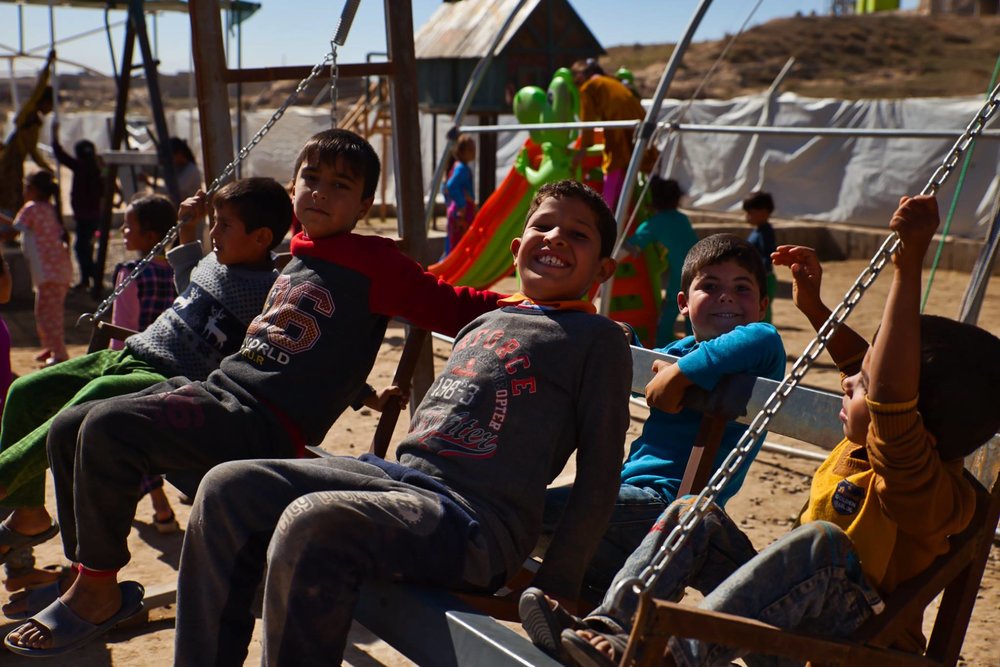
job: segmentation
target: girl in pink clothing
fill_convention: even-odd
[[[28,263],[35,292],[35,309],[36,327],[43,352],[37,357],[47,365],[66,360],[68,356],[64,339],[64,301],[73,276],[66,233],[50,200],[57,191],[57,186],[51,171],[38,171],[27,177],[24,184],[24,204],[13,220],[0,217],[0,222],[13,225],[13,232],[22,234],[22,250]]]

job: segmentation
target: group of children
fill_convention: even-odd
[[[399,252],[391,241],[351,231],[372,204],[381,165],[369,144],[350,132],[330,129],[307,140],[294,165],[291,196],[269,179],[237,180],[214,196],[213,252],[203,257],[185,243],[169,253],[179,297],[142,333],[127,339],[124,350],[99,352],[16,381],[7,399],[35,412],[5,411],[0,439],[0,503],[37,510],[46,449],[55,482],[58,524],[71,574],[12,600],[3,613],[28,620],[5,638],[9,650],[32,656],[56,655],[88,642],[142,609],[143,586],[119,579],[144,475],[185,474],[202,478],[184,541],[179,574],[175,665],[243,664],[254,623],[253,604],[262,585],[264,664],[324,664],[340,662],[360,585],[366,579],[405,580],[469,591],[494,592],[518,571],[544,532],[551,545],[520,607],[528,633],[543,649],[581,664],[613,664],[632,619],[604,605],[582,620],[564,611],[584,586],[601,591],[642,568],[687,501],[675,498],[699,418],[682,403],[691,384],[711,390],[726,373],[781,377],[786,357],[776,329],[762,320],[769,303],[766,271],[755,246],[733,235],[715,235],[693,245],[682,264],[677,301],[693,332],[664,350],[681,358],[677,365],[657,364],[645,394],[652,414],[622,464],[631,376],[628,342],[617,324],[597,315],[585,294],[614,273],[615,218],[600,195],[574,180],[545,185],[532,200],[521,237],[511,243],[521,291],[509,296],[446,285]],[[840,637],[877,609],[878,596],[921,570],[971,518],[972,488],[961,478],[961,458],[1000,427],[987,387],[996,382],[1000,340],[974,327],[919,317],[915,305],[922,257],[938,219],[933,198],[904,199],[891,224],[903,240],[882,327],[858,374],[845,380],[845,441],[818,472],[802,529],[757,557],[721,507],[741,486],[749,461],[735,476],[685,556],[657,592],[676,598],[687,583],[712,593],[705,603],[752,615],[789,586],[800,587],[803,608],[824,610],[815,627]],[[452,355],[418,407],[393,463],[373,456],[303,459],[304,447],[318,444],[344,409],[371,393],[365,383],[391,316],[456,337]],[[781,247],[773,263],[792,266],[796,303],[812,322],[823,315],[818,264],[807,248]],[[30,528],[14,523],[17,512],[0,527],[0,559],[56,534],[48,514]],[[958,416],[938,407],[948,377],[965,378],[960,405],[978,416],[974,434],[951,430]],[[732,652],[672,639],[668,659],[680,664],[727,664]],[[843,371],[853,371],[868,345],[842,328],[829,347]],[[292,262],[275,277],[267,252],[285,234],[293,212],[304,230],[291,239]],[[763,577],[792,549],[803,554],[799,572]],[[546,489],[574,453],[577,472],[573,487]],[[795,611],[754,616],[787,627],[805,627]],[[733,448],[746,427],[728,425],[718,460]],[[206,202],[201,194],[181,205],[180,218],[194,218]],[[874,499],[845,512],[839,495]],[[47,376],[63,393],[39,401]],[[754,591],[753,605],[731,592],[739,583]],[[977,351],[976,367],[948,355]],[[933,495],[936,509],[916,516]],[[828,572],[826,588],[808,583]],[[921,338],[935,356],[921,359]]]

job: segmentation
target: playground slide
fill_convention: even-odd
[[[429,267],[429,271],[445,281],[458,285],[486,288],[510,274],[513,268],[510,252],[510,243],[522,230],[527,210],[535,190],[522,175],[512,168],[494,193],[484,202],[470,228],[449,255],[440,262]],[[541,149],[528,139],[525,146],[532,161],[537,160]]]

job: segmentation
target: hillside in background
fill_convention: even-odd
[[[781,89],[806,96],[851,99],[982,95],[986,90],[1000,50],[1000,17],[921,16],[909,13],[838,17],[823,16],[776,19],[752,28],[740,35],[698,97],[724,99],[767,89],[790,56],[797,60]],[[608,55],[600,60],[609,74],[622,65],[633,70],[642,95],[651,97],[673,48],[673,44],[618,46],[607,48]],[[682,99],[690,97],[730,40],[728,36],[721,40],[692,43],[667,95]]]
[[[851,17],[805,16],[773,20],[752,28],[740,35],[698,97],[724,99],[765,90],[791,55],[797,60],[781,89],[806,96],[850,99],[980,95],[985,92],[1000,49],[1000,17],[971,18],[948,16],[929,17],[906,12]],[[673,48],[672,44],[610,46],[602,62],[609,74],[622,65],[634,71],[642,95],[651,97]],[[63,111],[114,108],[114,81],[89,75],[60,75],[60,90]],[[667,95],[683,99],[690,97],[730,40],[728,36],[721,40],[693,42]],[[273,107],[283,102],[297,82],[280,82],[272,84],[251,84],[243,87],[244,108]],[[186,73],[160,77],[164,100],[168,108],[194,108],[190,77]],[[133,83],[129,111],[140,114],[149,107],[146,87],[139,79]],[[362,91],[361,80],[343,80],[339,96],[345,106]],[[10,89],[6,82],[0,86],[0,112],[11,111]],[[327,77],[319,77],[315,85],[301,96],[302,103],[309,104],[318,94]],[[19,93],[24,100],[34,80],[18,79]],[[624,16],[625,21],[656,18]],[[235,87],[230,87],[231,100],[235,105]]]

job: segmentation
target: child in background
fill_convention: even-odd
[[[292,239],[292,258],[274,284],[262,311],[247,328],[239,351],[223,359],[218,370],[199,383],[179,376],[131,396],[86,403],[63,411],[53,422],[48,441],[65,555],[80,565],[80,575],[64,595],[9,637],[8,645],[41,656],[87,642],[140,609],[143,589],[137,582],[117,582],[117,571],[130,560],[126,542],[133,523],[141,474],[178,472],[203,473],[221,461],[250,458],[289,458],[300,456],[307,445],[318,445],[338,416],[357,398],[379,351],[389,318],[397,315],[420,327],[453,335],[481,313],[495,309],[499,294],[454,287],[440,281],[398,250],[394,240],[351,233],[371,207],[380,172],[379,158],[368,142],[352,132],[336,129],[314,134],[302,148],[294,166],[293,207],[304,231]],[[78,617],[93,625],[76,625],[76,632],[50,632],[50,627]],[[216,242],[220,252],[231,248]]]
[[[111,321],[114,325],[134,331],[143,331],[172,304],[177,295],[175,288],[173,271],[164,254],[147,263],[140,274],[126,286],[113,304]],[[142,259],[161,241],[174,224],[177,212],[169,199],[160,195],[136,195],[125,210],[122,232],[125,249],[137,253],[138,259],[120,263],[113,270],[115,290],[123,283]],[[179,526],[163,488],[164,481],[162,475],[145,475],[141,483],[142,492],[149,495],[154,508],[153,525],[160,534],[176,532]],[[112,340],[111,349],[124,350],[124,341]]]
[[[754,248],[738,236],[718,233],[694,244],[685,261],[678,300],[681,313],[690,320],[694,334],[658,350],[680,358],[678,364],[654,363],[655,376],[646,387],[646,397],[651,409],[640,436],[634,440],[621,471],[618,498],[606,532],[588,568],[585,582],[592,591],[603,593],[618,570],[647,534],[662,511],[675,500],[701,424],[703,413],[680,407],[684,391],[694,383],[710,392],[725,374],[745,373],[777,380],[783,378],[786,358],[781,338],[773,326],[760,321],[768,302],[762,293],[765,272]],[[546,495],[544,533],[549,533],[559,520],[573,486],[551,488]],[[713,467],[718,468],[748,427],[733,421],[727,423]],[[722,505],[740,489],[748,469],[765,438],[763,433],[750,456],[719,497]],[[556,642],[545,648],[557,653]]]
[[[470,134],[460,134],[453,151],[454,162],[444,187],[447,216],[447,234],[445,244],[445,254],[449,253],[458,243],[470,226],[476,214],[476,207],[472,165],[476,157],[476,142]]]
[[[750,193],[744,200],[742,206],[745,213],[746,222],[755,228],[746,239],[756,248],[765,264],[767,284],[765,289],[769,304],[763,320],[768,323],[772,322],[772,309],[776,291],[776,278],[772,266],[771,255],[776,249],[775,232],[768,219],[775,209],[772,196],[768,192],[758,191]]]
[[[222,187],[213,197],[214,223],[211,232],[215,251],[205,254],[196,235],[197,219],[204,218],[207,203],[203,192],[182,203],[180,214],[188,221],[179,230],[180,245],[167,253],[179,297],[143,331],[126,339],[123,351],[101,350],[19,378],[11,386],[0,432],[0,506],[15,510],[0,526],[0,560],[8,569],[8,590],[46,585],[16,596],[2,611],[11,618],[26,618],[51,603],[70,582],[32,568],[31,546],[56,535],[56,529],[44,505],[47,436],[55,414],[72,405],[137,392],[172,376],[182,375],[193,380],[204,380],[226,355],[239,349],[244,331],[260,310],[276,276],[269,253],[286,235],[291,219],[291,201],[285,188],[270,178],[239,179]],[[161,216],[166,208],[173,220],[173,206],[166,198],[156,195],[134,201],[129,218],[136,217],[138,230],[146,227],[149,215]]]
[[[47,366],[64,361],[68,358],[64,335],[64,316],[65,298],[72,279],[72,267],[69,254],[66,231],[59,219],[51,200],[58,190],[53,174],[47,171],[37,171],[25,178],[23,196],[25,203],[12,221],[0,214],[0,223],[13,225],[13,232],[22,234],[22,248],[28,263],[35,293],[35,309],[36,327],[42,351],[35,359]]]
[[[75,157],[68,154],[59,143],[59,124],[53,121],[51,130],[52,148],[58,161],[73,172],[73,181],[71,189],[71,203],[75,225],[76,239],[73,248],[77,261],[80,279],[73,289],[87,289],[96,279],[93,246],[94,235],[99,226],[104,185],[101,165],[96,153],[96,148],[93,142],[85,139],[77,142],[74,147]]]
[[[883,599],[908,581],[917,581],[936,558],[950,549],[949,536],[962,532],[973,518],[976,502],[973,486],[963,473],[963,459],[991,438],[1000,426],[1000,406],[994,389],[1000,381],[1000,339],[974,326],[919,313],[922,263],[938,222],[937,202],[932,196],[904,197],[889,224],[902,243],[893,258],[894,272],[880,327],[869,349],[862,338],[841,324],[829,349],[842,374],[844,439],[817,469],[799,526],[757,554],[750,541],[721,509],[713,505],[653,588],[654,597],[677,601],[687,585],[706,594],[700,608],[751,618],[777,627],[834,639],[850,637],[859,626],[883,608]],[[625,595],[626,608],[613,614],[609,598],[585,620],[564,616],[576,629],[561,632],[562,642],[579,665],[616,665],[628,640],[636,596]],[[775,254],[775,262],[792,266],[799,304],[812,323],[825,308],[819,298],[820,270],[811,249],[783,246]],[[728,665],[746,651],[673,636],[662,665]],[[674,502],[616,578],[616,582],[638,575],[674,528],[692,499]],[[923,652],[922,614],[905,620],[904,631],[890,648],[910,652]],[[780,662],[753,658],[747,664]]]
[[[683,265],[688,252],[699,241],[688,217],[677,209],[684,194],[677,181],[653,175],[650,179],[651,204],[655,212],[653,216],[641,223],[634,234],[626,240],[622,247],[625,253],[634,255],[652,243],[657,242],[667,250],[668,267],[661,277],[664,290],[656,337],[656,347],[663,347],[675,341],[674,326],[680,312],[677,297],[681,290],[681,278]],[[688,334],[693,333],[688,320],[686,326]]]
[[[538,538],[545,488],[575,451],[578,484],[537,581],[571,598],[578,593],[585,562],[598,541],[618,485],[616,472],[628,423],[629,351],[620,329],[584,299],[591,286],[615,272],[611,254],[616,233],[615,219],[598,193],[573,180],[544,185],[532,201],[523,234],[511,244],[523,292],[502,301],[502,307],[476,318],[457,336],[450,359],[415,412],[410,431],[397,447],[398,464],[369,455],[293,461],[238,461],[214,467],[197,497],[182,555],[179,580],[175,665],[243,664],[253,627],[252,605],[259,581],[264,580],[263,664],[300,665],[340,664],[359,589],[364,580],[403,581],[466,590],[495,592],[518,569]]]

